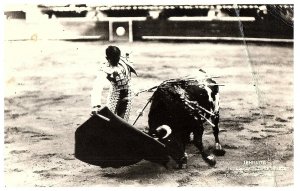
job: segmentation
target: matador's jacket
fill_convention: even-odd
[[[136,73],[132,66],[126,61],[120,58],[118,65],[113,67],[106,63],[102,65],[95,81],[92,93],[92,106],[101,105],[101,97],[103,86],[105,80],[110,82],[110,87],[109,92],[106,103],[106,106],[114,113],[125,120],[128,121],[131,108],[131,102],[133,95],[132,87],[131,82],[131,73]]]

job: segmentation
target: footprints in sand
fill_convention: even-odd
[[[37,96],[41,94],[40,93],[34,92],[27,92],[29,93],[23,95],[12,98],[5,98],[5,105],[10,108],[5,110],[5,114],[6,120],[14,120],[23,116],[32,115],[38,115],[40,111],[44,111],[45,109],[46,106],[48,111],[50,105],[52,109],[53,109],[58,106],[65,104],[65,100],[66,100],[74,96],[75,95],[47,95],[47,97],[45,97]],[[34,105],[33,105],[29,103],[34,103]]]
[[[29,151],[27,150],[13,150],[9,152],[11,153],[9,154],[16,154],[29,153]]]
[[[5,132],[5,144],[10,144],[18,141],[21,139],[28,139],[32,142],[37,142],[45,140],[53,140],[54,138],[54,136],[43,132],[33,131],[35,130],[30,130],[30,127],[23,127],[25,128],[19,127],[6,127]]]
[[[270,138],[275,137],[279,135],[292,134],[293,132],[292,120],[294,119],[293,114],[293,109],[289,107],[283,108],[279,108],[269,106],[265,107],[255,108],[249,109],[249,114],[241,116],[237,116],[230,112],[230,109],[226,108],[224,110],[224,116],[220,118],[220,128],[227,130],[227,136],[231,135],[237,134],[236,137],[241,141],[249,140],[253,142],[260,141]],[[232,149],[227,145],[222,145],[226,149]],[[267,113],[266,111],[270,111]]]
[[[193,179],[189,176],[186,176],[176,181],[179,185],[177,186],[181,187],[189,185],[189,184],[192,180]]]
[[[74,95],[59,95],[57,96],[42,97],[37,99],[36,98],[37,106],[36,104],[36,109],[43,111],[43,107],[48,107],[50,106],[54,108],[57,106],[63,105],[67,99],[72,97]]]
[[[20,117],[28,115],[28,113],[19,113],[21,114],[17,113],[13,113],[8,116],[12,118],[12,119],[16,119]]]
[[[52,160],[50,159],[59,160],[64,160],[66,161],[75,160],[75,158],[73,154],[69,154],[57,153],[45,153],[43,154],[33,154],[32,157],[34,158],[38,158],[42,160],[47,159]]]
[[[116,177],[116,173],[103,173],[102,175],[103,177],[112,178]]]
[[[57,172],[55,172],[55,171],[52,167],[52,169],[46,170],[37,170],[32,172],[35,173],[39,175],[44,178],[48,179],[51,178],[51,179],[56,178],[68,176],[65,174],[57,173],[59,172],[56,170]]]
[[[244,129],[242,122],[239,121],[235,119],[231,118],[224,118],[220,120],[220,128],[226,129],[232,131],[240,131]]]
[[[225,150],[228,149],[239,149],[239,146],[232,144],[224,144],[223,147]]]
[[[11,170],[14,172],[22,172],[24,170],[17,168]]]
[[[33,173],[37,174],[43,178],[56,178],[63,177],[67,176],[69,172],[66,172],[63,170],[67,164],[67,167],[70,160],[75,160],[75,158],[73,154],[58,153],[45,153],[43,154],[34,154],[30,157],[33,158],[35,159],[33,160],[45,161],[49,164],[51,164],[51,165],[47,167],[39,165],[40,166],[36,166],[33,170]]]
[[[275,120],[275,121],[282,122],[287,122],[289,121],[280,117],[276,117]]]
[[[35,154],[34,153],[33,158],[38,158],[44,160],[45,159],[49,159],[58,155],[55,153],[48,153],[46,154]]]
[[[233,108],[230,107],[222,108],[221,112],[220,123],[220,128],[227,130],[227,133],[235,133],[238,131],[241,139],[254,140],[258,140],[270,137],[273,137],[280,134],[289,134],[293,132],[292,122],[294,118],[293,113],[294,108],[290,106],[282,107],[276,107],[279,105],[272,105],[267,103],[265,106],[261,106],[257,108],[251,108],[245,113],[235,113]]]

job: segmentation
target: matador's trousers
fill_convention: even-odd
[[[131,102],[132,92],[130,88],[126,89],[118,89],[114,86],[113,86],[110,91],[108,99],[108,107],[112,112],[116,114],[120,117],[124,119],[126,121],[128,121],[132,103]]]

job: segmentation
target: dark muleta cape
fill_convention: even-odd
[[[78,127],[75,133],[75,157],[84,162],[102,167],[112,167],[117,168],[122,166],[126,166],[134,164],[144,159],[153,162],[158,163],[163,165],[167,163],[169,159],[165,147],[165,145],[159,142],[148,135],[135,128],[119,117],[114,114],[106,107],[100,110],[99,115],[93,115],[88,120]]]

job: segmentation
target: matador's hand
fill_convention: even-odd
[[[93,106],[91,113],[91,116],[96,114],[100,111],[101,107],[101,105],[95,105],[97,106]]]

